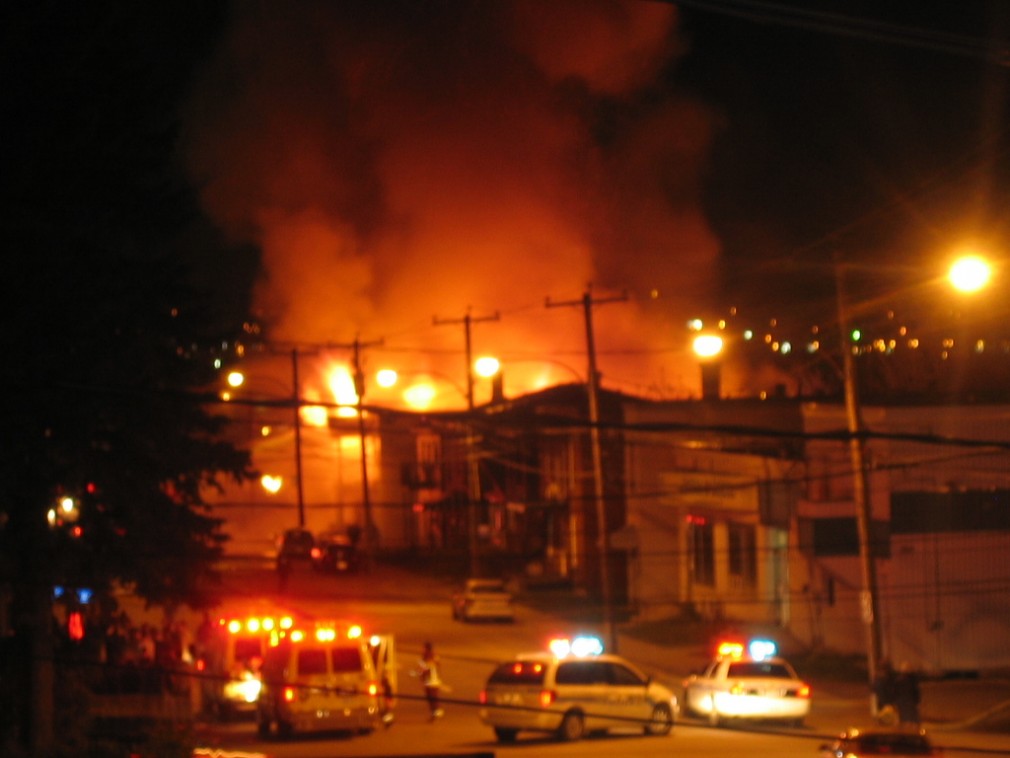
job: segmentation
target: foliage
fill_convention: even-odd
[[[6,575],[19,577],[14,598],[53,584],[85,585],[100,590],[115,582],[131,584],[149,601],[202,603],[223,539],[219,522],[204,511],[201,489],[249,474],[248,454],[218,440],[223,423],[200,393],[216,377],[214,360],[227,361],[241,334],[244,313],[223,313],[214,307],[214,292],[197,290],[186,252],[178,246],[201,221],[194,198],[176,170],[176,108],[194,65],[220,20],[217,3],[193,3],[192,9],[143,7],[119,3],[44,3],[7,5],[2,16],[4,91],[0,95],[1,153],[5,169],[0,185],[0,239],[8,266],[0,281],[1,349],[0,404],[8,446],[0,460],[0,550]],[[78,519],[57,529],[46,526],[45,513],[65,494],[79,503]]]

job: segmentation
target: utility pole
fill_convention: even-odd
[[[599,374],[597,369],[592,318],[592,307],[596,305],[627,300],[627,294],[617,297],[594,299],[588,286],[581,300],[554,303],[547,297],[546,308],[559,307],[582,306],[584,313],[588,360],[587,392],[594,482],[594,491],[600,574],[605,632],[610,652],[618,653],[618,640],[613,620],[612,595],[609,567],[610,553],[609,534],[606,517],[599,422]]]
[[[845,400],[851,464],[853,476],[853,497],[856,508],[856,517],[862,580],[861,601],[862,620],[866,627],[868,676],[871,687],[882,657],[882,645],[880,629],[877,579],[872,532],[872,511],[869,486],[866,471],[863,425],[857,379],[848,333],[849,329],[847,301],[844,290],[844,274],[837,255],[834,262],[837,305],[843,363]]]
[[[480,575],[479,545],[477,526],[477,508],[482,496],[473,420],[474,402],[474,385],[473,362],[471,344],[471,327],[473,323],[499,320],[499,313],[481,317],[472,317],[469,308],[465,316],[459,319],[440,319],[436,316],[433,321],[434,325],[463,324],[465,335],[465,354],[467,370],[467,404],[470,417],[467,429],[466,449],[468,462],[468,544],[470,575],[476,577]]]
[[[372,571],[375,545],[375,529],[371,506],[368,478],[367,449],[366,443],[367,439],[363,402],[366,388],[361,356],[361,349],[382,344],[383,340],[362,343],[357,335],[353,343],[347,344],[327,345],[344,349],[350,348],[353,352],[354,383],[357,400],[356,404],[361,461],[362,495],[363,516],[365,521],[363,538],[364,542],[364,561],[366,572]]]
[[[296,470],[296,480],[298,519],[299,528],[305,528],[305,515],[304,492],[302,469],[301,426],[301,417],[300,413],[301,407],[299,387],[300,387],[298,364],[298,348],[294,347],[291,352],[292,368],[292,399],[294,411],[295,450]]]

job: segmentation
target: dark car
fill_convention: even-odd
[[[297,528],[286,530],[282,536],[277,558],[279,566],[289,569],[296,565],[303,565],[307,566],[312,564],[312,552],[316,542],[312,533],[305,529]]]
[[[329,573],[355,573],[361,568],[360,554],[356,546],[347,536],[330,536],[318,540],[312,550],[312,566],[319,571]]]
[[[882,755],[895,756],[938,756],[943,754],[942,750],[933,745],[922,729],[913,727],[896,727],[894,728],[849,729],[834,741],[820,746],[819,753],[824,758],[857,758]]]

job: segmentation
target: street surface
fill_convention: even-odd
[[[636,731],[568,743],[523,733],[515,744],[501,745],[477,718],[477,698],[493,665],[519,652],[542,649],[551,637],[596,629],[571,629],[563,617],[519,605],[515,623],[461,623],[451,619],[450,586],[436,580],[402,576],[319,576],[309,572],[291,577],[284,604],[292,610],[320,618],[343,619],[360,623],[366,630],[396,634],[398,665],[398,699],[395,724],[369,735],[302,735],[288,741],[259,739],[253,720],[221,724],[199,724],[200,745],[209,750],[232,751],[286,758],[311,758],[317,756],[542,756],[631,756],[665,754],[688,756],[817,756],[817,747],[848,725],[867,724],[867,701],[858,692],[837,694],[815,684],[811,715],[803,728],[769,728],[765,733],[743,728],[714,728],[682,714],[670,735],[661,737],[642,736]],[[278,602],[276,578],[266,566],[228,570],[228,609],[238,611],[265,598]],[[443,719],[429,722],[421,685],[413,674],[423,643],[431,640],[441,659],[446,688]],[[933,733],[934,741],[962,755],[1010,755],[1010,735],[949,733]],[[641,667],[680,694],[682,680],[689,672],[670,671],[638,660]],[[620,653],[635,660],[631,653],[621,649]]]

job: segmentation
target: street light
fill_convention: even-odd
[[[837,307],[842,355],[845,404],[853,482],[853,499],[855,504],[862,587],[860,599],[862,619],[866,627],[868,675],[871,687],[882,657],[882,641],[879,617],[878,585],[872,535],[872,512],[869,484],[865,468],[865,434],[854,362],[854,347],[850,344],[849,305],[844,286],[843,264],[836,253],[834,263]],[[968,255],[956,259],[948,271],[948,281],[959,291],[968,293],[977,291],[988,284],[991,271],[989,264],[980,256]]]
[[[298,525],[301,529],[305,527],[304,485],[302,468],[301,431],[301,404],[299,396],[298,351],[294,348],[291,352],[292,372],[292,385],[291,396],[289,400],[293,408],[295,448],[294,454],[295,462],[295,476],[297,495]],[[243,371],[230,371],[226,378],[226,383],[232,389],[237,390],[245,386],[247,378]],[[222,393],[222,399],[229,401],[234,399],[231,390],[227,390]],[[279,482],[272,482],[271,484],[279,488]],[[250,406],[260,404],[249,401]],[[281,403],[261,403],[276,405]]]
[[[956,290],[966,293],[974,293],[987,286],[992,274],[991,265],[983,258],[972,253],[958,258],[951,264],[948,274],[948,278],[951,284]]]
[[[719,399],[721,392],[721,364],[718,359],[724,347],[723,338],[717,334],[701,333],[694,338],[692,345],[693,350],[701,362],[702,399]]]

